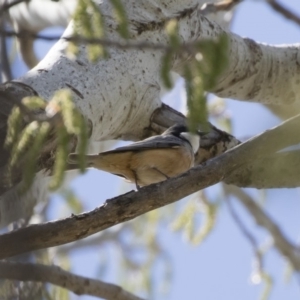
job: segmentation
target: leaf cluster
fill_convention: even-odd
[[[67,162],[67,156],[69,153],[69,144],[72,137],[76,136],[78,140],[79,166],[82,172],[85,167],[85,153],[88,139],[86,122],[73,103],[71,94],[69,90],[61,90],[56,92],[54,96],[49,103],[39,97],[27,97],[22,100],[19,106],[14,107],[8,119],[8,127],[5,145],[11,151],[8,167],[8,178],[11,182],[11,176],[14,168],[22,168],[22,183],[20,187],[20,192],[25,192],[31,185],[34,179],[42,149],[46,141],[49,136],[55,134],[57,141],[53,174],[50,184],[51,189],[56,189],[62,184]]]
[[[199,245],[207,238],[214,228],[217,218],[217,213],[219,208],[218,204],[214,204],[208,200],[203,190],[195,195],[196,199],[191,199],[184,207],[181,212],[177,215],[176,219],[172,222],[171,227],[174,231],[183,231],[188,241],[195,245]],[[201,222],[199,222],[199,217],[201,217]]]
[[[73,17],[74,23],[74,30],[75,34],[82,37],[89,38],[101,39],[105,38],[106,32],[105,18],[101,10],[97,4],[92,0],[79,0]],[[120,36],[125,39],[128,39],[130,35],[128,27],[128,21],[126,11],[121,1],[122,0],[110,0],[118,26],[117,30]],[[104,46],[100,44],[87,44],[87,55],[89,60],[95,61],[101,57],[107,57],[108,54]],[[70,43],[69,51],[75,55],[78,51],[78,46],[74,43]]]

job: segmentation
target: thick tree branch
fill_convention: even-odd
[[[191,23],[195,26],[193,33],[184,40],[187,41],[209,39],[213,39],[224,33],[228,36],[229,41],[228,66],[221,76],[218,83],[212,92],[222,97],[227,97],[235,99],[264,103],[281,104],[288,104],[294,101],[299,101],[299,87],[297,83],[300,77],[300,54],[299,45],[281,46],[273,46],[258,43],[250,39],[241,37],[229,32],[225,32],[222,27],[201,15],[200,10],[193,14],[191,19],[185,19],[181,20],[181,25],[183,29]],[[182,61],[179,60],[174,66],[174,71],[184,74]],[[194,57],[192,56],[188,58],[193,63]],[[211,30],[207,29],[211,26]]]
[[[195,192],[219,182],[228,176],[246,162],[252,161],[286,147],[300,142],[299,127],[300,129],[300,116],[296,116],[282,124],[236,147],[221,155],[206,162],[206,163],[194,168],[179,176],[165,181],[161,183],[144,187],[137,192],[133,191],[106,201],[103,205],[90,212],[84,213],[61,220],[31,226],[8,233],[0,236],[0,258],[5,258],[26,252],[60,245],[75,241],[86,237],[117,224],[123,222],[133,219],[140,215],[152,210],[174,202]]]
[[[117,285],[106,283],[102,281],[76,275],[66,271],[57,266],[49,266],[38,264],[20,263],[1,261],[0,264],[0,279],[7,279],[25,281],[35,281],[53,284],[67,289],[78,295],[89,295],[110,300],[142,300],[142,298],[136,296],[124,290]]]

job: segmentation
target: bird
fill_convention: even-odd
[[[102,152],[96,155],[86,155],[88,166],[102,170],[124,178],[130,182],[135,183],[137,190],[144,186],[160,182],[185,172],[194,166],[194,155],[198,150],[200,143],[200,135],[196,133],[190,133],[185,125],[175,124],[160,135],[152,136],[141,141],[132,143],[126,146],[120,147],[113,150]],[[78,164],[78,154],[72,153],[68,157],[68,164]]]

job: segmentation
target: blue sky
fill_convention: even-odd
[[[232,300],[249,300],[258,299],[263,287],[262,285],[253,285],[250,281],[253,253],[250,245],[237,227],[224,204],[221,205],[215,229],[204,243],[198,246],[194,246],[187,242],[181,233],[173,233],[167,225],[160,229],[159,238],[162,244],[169,252],[173,265],[173,278],[171,290],[167,296],[156,294],[155,299],[163,299],[178,300],[187,299],[192,300],[196,299],[215,300],[221,299]],[[273,11],[262,1],[246,1],[237,8],[232,29],[236,34],[269,44],[280,44],[299,43],[300,28]],[[281,227],[286,235],[294,241],[299,239],[300,213],[300,190],[277,189],[265,191],[258,191],[251,189],[246,190],[256,199],[265,198],[265,207],[268,212]],[[134,187],[123,182],[114,176],[100,171],[91,170],[85,176],[81,176],[72,182],[72,187],[84,205],[84,210],[90,210],[100,205],[106,200]],[[251,136],[259,133],[281,122],[259,104],[227,100],[227,108],[232,116],[233,134],[240,138]],[[294,278],[288,283],[284,282],[285,263],[279,254],[274,250],[269,250],[265,258],[265,270],[273,276],[274,284],[270,299],[275,300],[287,299],[292,300],[300,298],[300,291],[299,282]],[[94,277],[97,270],[95,263],[100,260],[99,256],[103,254],[98,247],[82,251],[77,251],[72,254],[72,270],[81,275]],[[264,230],[259,229],[248,214],[235,202],[235,207],[243,220],[260,242],[264,242],[267,236]],[[64,200],[60,197],[52,197],[49,213],[49,218],[56,219],[70,213],[64,209]],[[223,197],[221,189],[217,186],[209,189],[209,193],[213,199],[220,199],[222,204]],[[50,44],[38,42],[36,48],[42,57]],[[296,7],[295,0],[280,1],[292,8],[300,14],[300,6]],[[113,270],[103,278],[107,281],[118,283]],[[14,69],[15,75],[26,71],[18,61]],[[175,108],[179,105],[180,99],[171,100],[167,98],[167,103]],[[155,280],[159,280],[159,266],[154,271]],[[74,296],[73,299],[96,299],[88,296],[81,297]],[[182,207],[190,200],[181,200]],[[114,255],[113,250],[110,255]]]

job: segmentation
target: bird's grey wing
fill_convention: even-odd
[[[181,139],[174,136],[155,136],[146,139],[142,141],[136,142],[123,147],[116,148],[116,149],[103,152],[100,154],[116,153],[129,151],[133,151],[133,152],[137,151],[146,150],[168,148],[177,148],[182,145],[182,141]]]

